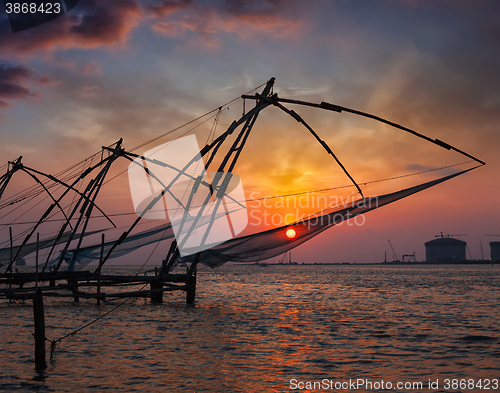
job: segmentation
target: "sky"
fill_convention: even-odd
[[[25,164],[53,174],[123,138],[124,148],[131,148],[175,128],[234,99],[275,77],[274,91],[281,97],[319,103],[324,101],[371,113],[448,143],[486,162],[485,166],[433,188],[365,215],[361,221],[332,228],[292,251],[297,262],[376,262],[392,255],[388,241],[392,243],[398,255],[415,253],[418,260],[425,259],[424,243],[440,233],[454,235],[467,242],[471,258],[481,258],[480,242],[488,259],[490,241],[500,241],[500,232],[499,185],[498,179],[500,135],[500,2],[492,0],[441,0],[307,1],[282,0],[196,1],[83,0],[67,14],[41,26],[13,34],[1,3],[0,8],[0,157],[3,164],[22,155]],[[349,185],[350,181],[304,127],[275,107],[262,112],[234,171],[241,177],[247,197],[289,194]],[[289,105],[325,140],[359,184],[464,163],[467,158],[380,123],[352,115]],[[393,191],[450,173],[448,169],[361,187],[368,196]],[[117,212],[133,210],[126,178],[103,196],[102,204]],[[244,111],[242,100],[222,111],[216,130],[217,136]],[[215,124],[213,119],[194,130],[202,147]],[[271,208],[273,213],[295,217],[315,209],[315,205],[299,212],[289,208]],[[329,193],[327,198],[347,197],[353,189],[339,190]],[[173,132],[156,143],[163,143],[181,136],[181,132]],[[253,106],[249,99],[245,101],[246,111]],[[470,163],[455,168],[471,167]]]

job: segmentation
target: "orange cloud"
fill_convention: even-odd
[[[91,85],[87,86],[83,86],[80,90],[78,95],[82,98],[90,98],[94,97],[99,94],[100,90],[101,90],[99,86]]]
[[[83,74],[86,75],[102,75],[102,70],[100,64],[94,62],[86,64],[83,68]]]
[[[27,85],[31,82],[40,85],[47,85],[59,83],[46,75],[35,76],[34,70],[21,65],[11,65],[7,63],[3,64],[0,64],[0,99],[0,109],[5,108],[10,106],[9,101],[16,100],[22,100],[40,96],[37,92],[32,92]]]
[[[163,18],[167,16],[180,10],[186,9],[191,6],[192,2],[189,0],[181,0],[179,1],[163,1],[160,5],[155,6],[151,9],[156,17]]]
[[[197,37],[188,41],[190,43],[199,43],[212,45],[219,41],[212,36],[218,33],[228,33],[237,35],[239,39],[246,40],[260,36],[271,37],[277,39],[287,38],[298,33],[303,22],[296,18],[283,16],[282,11],[290,3],[282,2],[269,3],[265,1],[248,2],[237,5],[232,3],[223,5],[216,5],[204,6],[197,2],[185,1],[178,1],[174,2],[168,1],[153,9],[154,17],[163,19],[155,23],[152,27],[155,32],[173,37],[184,37],[190,32],[195,33]]]
[[[4,53],[21,54],[35,52],[41,50],[68,49],[74,47],[95,48],[103,45],[110,46],[126,42],[129,31],[137,25],[141,13],[136,0],[123,0],[119,2],[111,0],[103,0],[98,2],[94,1],[82,2],[74,11],[43,25],[22,32],[12,33],[7,20],[0,24],[0,48]]]
[[[56,80],[52,79],[49,75],[42,75],[36,78],[36,82],[40,85],[49,86],[54,85],[60,83],[60,80]]]
[[[35,95],[23,84],[33,75],[33,70],[19,65],[13,66],[5,64],[0,66],[0,97],[4,99],[24,99]],[[0,107],[4,107],[8,106],[8,102],[1,101]]]

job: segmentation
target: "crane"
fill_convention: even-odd
[[[449,235],[451,234],[444,235],[442,231],[440,234],[441,235],[435,235],[436,238],[453,237],[468,236],[468,234],[453,234]]]
[[[398,261],[399,261],[399,259],[396,254],[394,249],[389,239],[388,241],[393,253],[393,262]]]

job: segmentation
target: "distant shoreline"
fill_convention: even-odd
[[[359,265],[367,265],[371,266],[375,265],[380,266],[395,266],[418,265],[493,265],[500,264],[500,261],[482,260],[466,260],[464,261],[450,261],[428,262],[423,261],[407,262],[379,262],[369,263],[365,262],[361,263],[353,262],[321,263],[288,263],[284,264],[274,263],[265,263],[261,264],[257,263],[231,263],[231,265],[262,266],[309,266],[332,265],[337,265],[341,266],[352,265],[352,266]]]
[[[371,263],[365,262],[341,262],[319,263],[296,263],[298,262],[290,263],[248,263],[228,262],[224,265],[233,266],[258,266],[262,267],[275,266],[348,266],[356,266],[360,265],[365,266],[393,266],[426,265],[430,266],[439,265],[496,265],[500,264],[500,260],[496,261],[486,260],[467,260],[465,261],[450,261],[428,262],[423,261],[407,262],[375,262]],[[104,267],[136,267],[141,265],[124,264],[108,264]],[[24,269],[31,269],[35,267],[34,265],[24,265],[18,267]],[[148,265],[151,270],[161,265]],[[88,266],[96,266],[91,264]]]

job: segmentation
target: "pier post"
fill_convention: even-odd
[[[10,226],[9,225],[10,244],[10,262],[7,272],[8,270],[11,274],[12,272],[12,266],[14,262],[13,259],[13,244],[12,227]],[[9,289],[12,289],[11,277],[9,277]],[[9,303],[13,302],[12,301],[12,298],[9,298]]]
[[[186,283],[187,287],[186,292],[186,304],[190,305],[195,303],[195,299],[196,293],[197,271],[197,265],[199,261],[200,257],[200,253],[197,253],[193,262],[187,271],[186,278]]]
[[[34,318],[34,325],[35,347],[35,367],[36,371],[41,371],[46,368],[45,353],[45,329],[44,314],[43,299],[42,290],[39,288],[37,288],[35,294],[33,302]]]
[[[9,226],[10,245],[10,263],[8,268],[8,272],[9,270],[11,274],[12,272],[12,267],[14,263],[13,250],[13,241],[12,228],[13,227]]]
[[[190,272],[188,272],[187,281],[187,285],[188,287],[186,291],[186,304],[194,304],[195,300],[196,292],[196,276],[197,270],[195,266],[194,269]]]
[[[74,302],[79,302],[79,296],[77,295],[78,289],[78,280],[71,279],[68,279],[68,284],[74,285],[73,286],[71,289],[74,295]]]
[[[100,255],[99,266],[97,270],[97,295],[100,295],[101,289],[101,272],[103,257],[104,254],[105,236],[103,232],[101,239],[101,246]],[[99,306],[101,301],[100,297],[97,297],[97,305]]]
[[[151,293],[151,301],[154,302],[158,303],[162,303],[163,299],[163,291],[160,291],[156,293]],[[151,290],[158,289],[163,289],[163,283],[159,280],[154,280],[150,282],[150,288]]]
[[[198,269],[195,265],[193,269],[189,269],[187,276],[187,285],[188,287],[186,291],[186,304],[194,304],[195,300],[196,292],[197,270]]]
[[[97,280],[97,295],[100,295],[101,289],[101,276],[100,271],[99,269]],[[101,300],[101,298],[99,297],[97,297],[97,304],[99,307]]]
[[[51,278],[49,282],[49,286],[51,287],[55,287],[55,278]],[[49,267],[49,273],[52,273],[52,267]],[[43,273],[43,270],[42,271]],[[55,273],[54,274],[55,276]]]
[[[39,234],[37,231],[37,236],[36,251],[36,255],[35,260],[36,264],[35,273],[35,288],[38,288],[38,282],[39,282],[38,278],[38,274],[39,252]]]

